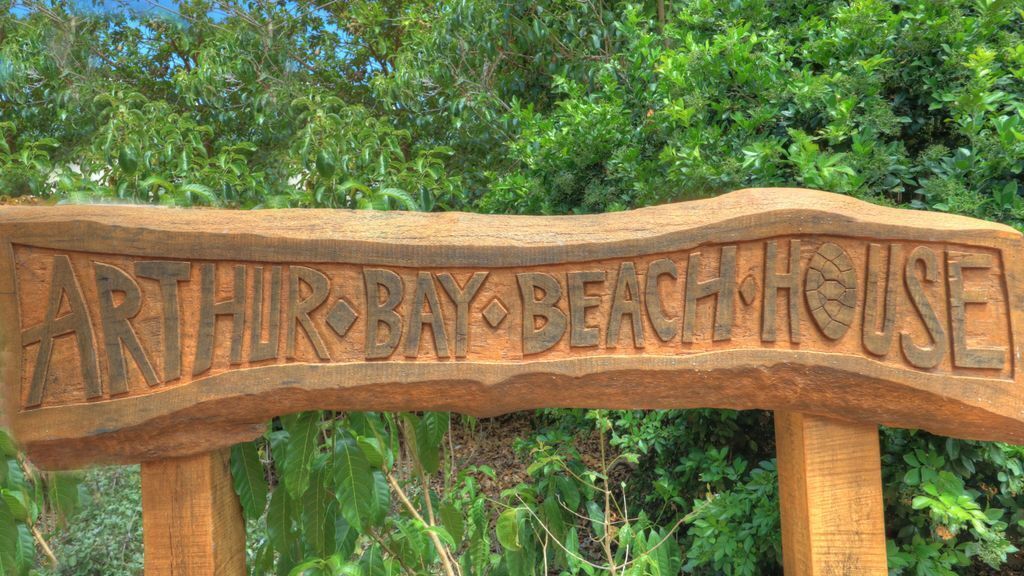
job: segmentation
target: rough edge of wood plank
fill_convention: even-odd
[[[763,350],[735,350],[676,357],[596,357],[524,364],[461,363],[460,378],[451,378],[451,366],[435,363],[376,363],[325,365],[312,364],[276,366],[231,372],[136,400],[130,412],[114,401],[36,410],[20,415],[18,438],[32,452],[35,463],[44,468],[71,468],[92,462],[134,462],[211,450],[257,437],[270,417],[311,409],[358,410],[447,410],[484,416],[540,407],[618,408],[622,409],[712,407],[739,409],[786,409],[869,422],[926,429],[936,433],[978,439],[1024,442],[1024,423],[1014,417],[1015,406],[955,399],[943,394],[943,376],[907,374],[880,364],[836,354]],[[959,397],[970,398],[971,385],[992,385],[984,380],[961,379],[966,392]],[[59,417],[65,438],[53,438],[55,430],[43,427]]]
[[[806,189],[769,188],[741,190],[713,198],[651,207],[624,212],[577,216],[518,216],[459,213],[381,212],[325,209],[246,211],[129,206],[91,205],[44,207],[0,206],[0,234],[37,247],[143,256],[240,260],[326,262],[427,267],[502,267],[556,264],[625,257],[689,249],[706,242],[725,243],[762,234],[777,235],[780,216],[786,216],[787,234],[818,233],[853,230],[865,238],[889,238],[898,230],[900,239],[939,242],[980,240],[989,245],[995,240],[1019,241],[1021,234],[1009,226],[955,215],[882,207],[842,195]],[[54,235],[54,227],[60,227],[67,233]]]

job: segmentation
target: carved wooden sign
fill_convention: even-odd
[[[204,452],[256,436],[271,416],[316,408],[344,410],[450,410],[487,415],[521,409],[566,406],[621,408],[719,407],[781,409],[933,431],[959,437],[1024,442],[1024,379],[1018,370],[1024,333],[1024,241],[1008,227],[960,217],[883,208],[819,191],[767,189],[740,191],[714,199],[597,216],[531,217],[306,210],[250,212],[101,206],[11,207],[0,210],[0,285],[5,411],[17,438],[40,466],[67,468],[94,462],[129,462]]]

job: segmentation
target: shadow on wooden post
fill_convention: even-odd
[[[879,440],[877,425],[854,423],[800,413],[775,411],[775,422],[782,530],[784,571],[786,576],[885,576],[887,572]]]
[[[142,464],[143,532],[146,576],[242,576],[246,573],[245,558],[245,533],[240,504],[234,491],[229,466],[229,450],[221,450],[188,457],[159,460]]]

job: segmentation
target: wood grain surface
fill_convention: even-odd
[[[208,452],[257,436],[271,416],[315,408],[342,410],[450,410],[485,416],[538,407],[666,408],[703,407],[778,409],[863,422],[917,428],[957,437],[1024,442],[1024,398],[1019,371],[1024,295],[1021,235],[1008,227],[956,216],[885,208],[830,193],[795,189],[750,189],[712,199],[595,216],[531,217],[324,210],[238,211],[105,206],[0,207],[0,338],[6,418],[24,449],[43,468],[71,468],[92,463],[135,462]]]
[[[246,573],[245,530],[241,507],[233,486],[229,468],[229,450],[221,450],[186,457],[151,461],[141,466],[143,517],[144,563],[146,576],[242,576]]]
[[[791,412],[775,411],[775,421],[784,571],[786,576],[884,576],[888,574],[878,426]]]

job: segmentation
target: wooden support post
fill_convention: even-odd
[[[784,571],[786,576],[886,576],[887,568],[878,430],[876,425],[854,423],[800,413],[776,411],[775,417],[782,531]]]
[[[222,450],[187,457],[159,460],[142,464],[143,532],[146,576],[245,576],[245,533],[240,504],[234,491],[229,466],[229,450]]]

